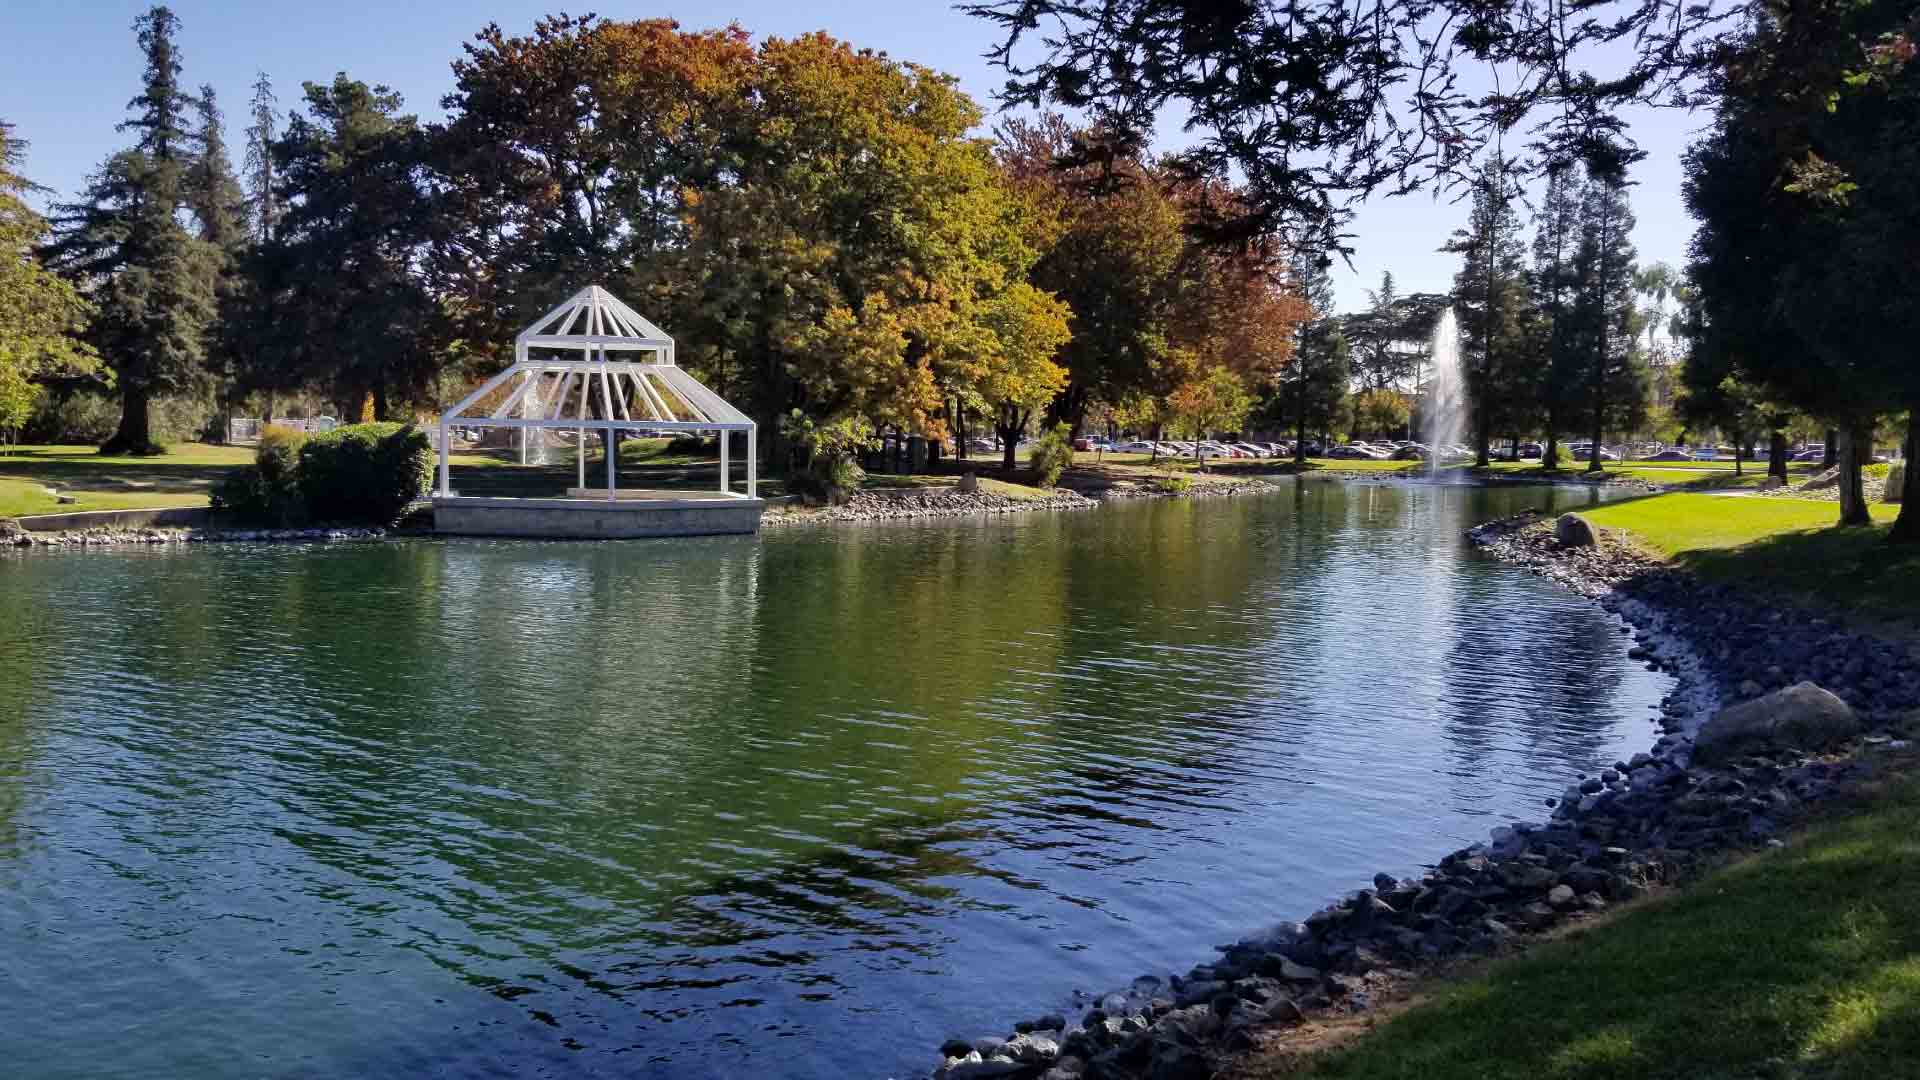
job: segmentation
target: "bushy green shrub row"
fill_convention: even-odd
[[[410,502],[429,490],[434,465],[429,437],[411,424],[371,423],[344,427],[308,438],[284,428],[270,427],[262,434],[253,465],[230,474],[213,492],[213,507],[250,523],[284,526],[305,523],[389,525],[398,520]]]

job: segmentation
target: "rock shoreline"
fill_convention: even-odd
[[[855,523],[1048,511],[1088,510],[1110,501],[1152,498],[1216,498],[1273,491],[1275,486],[1263,481],[1242,482],[1198,483],[1184,491],[1165,491],[1146,485],[1112,486],[1091,495],[1063,487],[1040,497],[1018,498],[987,491],[963,492],[952,488],[875,490],[857,492],[844,503],[798,511],[776,511],[765,514],[762,526],[785,526],[836,523]]]
[[[392,530],[358,527],[323,527],[290,529],[226,529],[143,527],[119,529],[101,527],[53,532],[37,532],[5,527],[12,522],[0,522],[0,547],[31,548],[62,548],[140,545],[145,546],[233,542],[331,542],[376,539],[395,534]]]
[[[1070,491],[1058,491],[1038,498],[1021,499],[986,491],[965,492],[944,488],[858,491],[843,503],[797,511],[770,511],[762,517],[762,526],[865,522],[1015,513],[1046,510],[1080,510],[1098,506],[1098,501]]]
[[[1615,612],[1633,641],[1628,656],[1673,673],[1677,687],[1661,702],[1661,737],[1649,750],[1579,779],[1552,801],[1549,820],[1496,827],[1487,841],[1449,853],[1418,879],[1386,875],[1299,922],[1284,922],[1219,949],[1220,957],[1177,976],[1145,975],[1126,988],[1080,1003],[1073,1016],[1054,1014],[1015,1025],[1013,1036],[947,1041],[932,1075],[940,1080],[1004,1077],[1055,1080],[1203,1080],[1236,1056],[1267,1046],[1286,1046],[1290,1030],[1308,1018],[1364,1012],[1461,958],[1498,953],[1529,938],[1707,869],[1730,854],[1780,843],[1776,836],[1872,770],[1865,752],[1907,745],[1884,728],[1912,718],[1920,702],[1920,672],[1906,646],[1874,638],[1816,614],[1786,610],[1726,587],[1709,586],[1616,543],[1562,547],[1548,519],[1528,514],[1475,528],[1468,537],[1483,552],[1548,577]],[[1854,711],[1869,732],[1840,755],[1771,744],[1695,762],[1695,738],[1724,703],[1784,695],[1802,682],[1819,683]]]

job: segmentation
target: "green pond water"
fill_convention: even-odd
[[[440,541],[25,553],[0,558],[0,1072],[24,1077],[897,1076],[925,1074],[943,1037],[989,1033],[1092,992],[1206,959],[1213,945],[1312,909],[1383,871],[1406,873],[1513,817],[1535,818],[1571,776],[1644,747],[1666,680],[1629,662],[1615,621],[1595,607],[1466,549],[1463,528],[1521,507],[1587,503],[1586,492],[1301,482],[1250,499],[1142,502],[1081,513],[771,532],[760,538],[594,543]]]

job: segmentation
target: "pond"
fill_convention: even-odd
[[[1405,873],[1515,816],[1534,818],[1573,775],[1645,747],[1666,679],[1629,662],[1615,620],[1588,603],[1467,549],[1464,528],[1525,506],[1587,503],[1589,491],[1307,482],[1246,499],[1149,501],[1076,513],[770,532],[762,538],[596,543],[451,541],[29,553],[0,559],[0,1061],[34,1078],[474,1075],[870,1077],[924,1075],[945,1036],[986,1034],[1140,975],[1206,960],[1214,944],[1312,909],[1383,871]]]

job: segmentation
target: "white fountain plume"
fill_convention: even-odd
[[[522,426],[519,430],[520,438],[520,462],[524,465],[543,465],[548,463],[546,439],[546,432],[540,429]],[[529,376],[533,381],[522,399],[520,411],[522,419],[543,418],[545,414],[543,401],[540,396],[540,375]]]
[[[1467,407],[1460,367],[1457,322],[1453,309],[1449,306],[1440,314],[1431,339],[1431,375],[1427,388],[1423,419],[1424,434],[1431,451],[1430,477],[1435,478],[1446,454],[1444,447],[1457,443],[1466,427]]]

